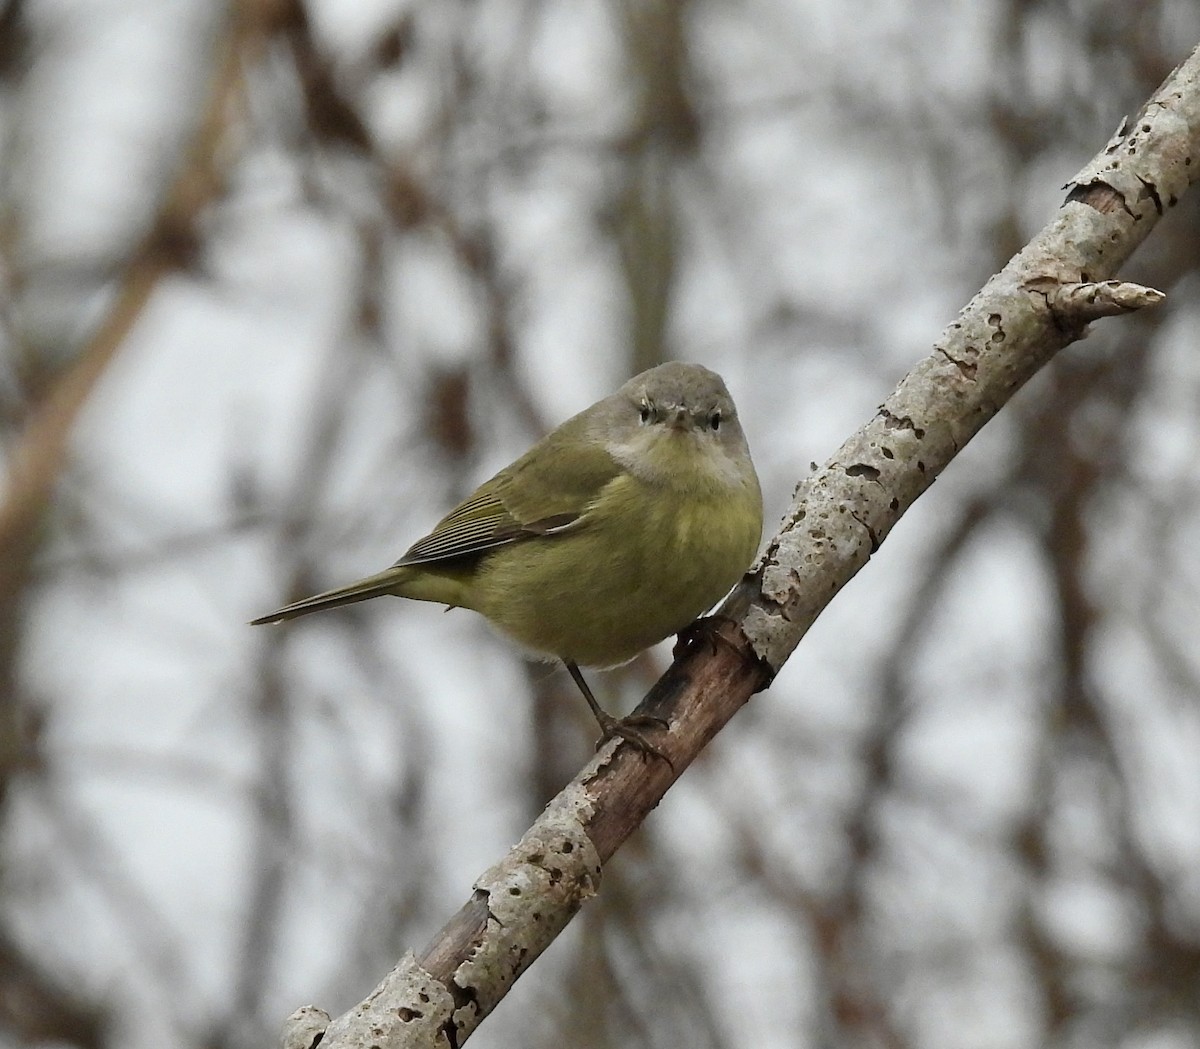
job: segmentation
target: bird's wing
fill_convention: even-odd
[[[395,565],[399,566],[426,563],[474,556],[500,546],[583,527],[589,509],[608,483],[621,473],[621,468],[603,448],[584,441],[569,440],[546,456],[544,442],[534,446],[527,454],[482,485],[477,491],[443,518],[431,533],[416,542]]]

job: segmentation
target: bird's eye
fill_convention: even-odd
[[[640,406],[639,411],[640,422],[645,423],[649,422],[652,412],[650,405],[647,401],[643,401]]]
[[[709,423],[712,430],[715,431],[719,430],[722,419],[722,415],[719,410],[715,410],[710,414]]]

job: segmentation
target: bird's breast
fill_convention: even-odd
[[[477,609],[524,646],[545,654],[593,666],[616,665],[684,627],[720,599],[745,571],[756,552],[761,532],[761,504],[757,491],[729,490],[718,496],[651,485],[625,473],[606,485],[577,528],[561,535],[541,537],[496,550],[479,568]]]

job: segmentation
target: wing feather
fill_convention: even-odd
[[[395,564],[401,566],[474,557],[504,545],[568,531],[585,525],[589,508],[607,484],[622,471],[605,449],[585,441],[572,442],[565,451],[560,445],[548,462],[543,441],[487,482],[439,522],[431,533],[417,541]],[[558,431],[559,435],[576,420],[571,420]]]

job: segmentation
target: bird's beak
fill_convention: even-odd
[[[670,428],[674,430],[685,431],[691,429],[692,421],[690,413],[684,407],[676,407],[669,416],[667,421]]]

